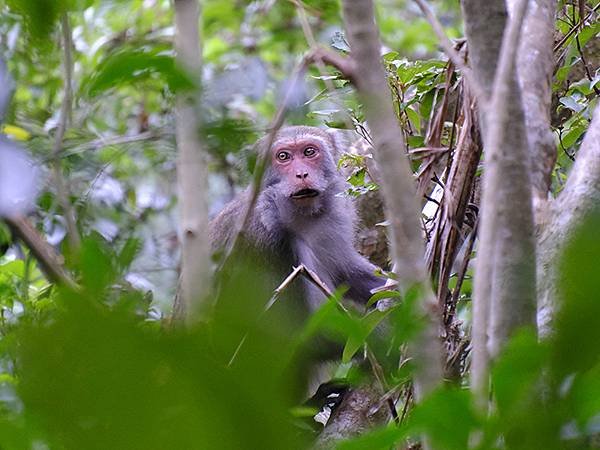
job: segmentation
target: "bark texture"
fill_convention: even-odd
[[[182,254],[180,288],[174,307],[174,316],[179,319],[185,316],[188,321],[193,321],[202,316],[205,297],[209,288],[210,272],[210,245],[208,237],[207,166],[203,149],[198,133],[199,118],[194,103],[194,96],[182,93],[177,100],[176,115],[176,136],[178,151],[177,174],[178,178],[181,221],[181,234]],[[179,63],[195,79],[199,80],[201,72],[200,43],[198,26],[200,11],[198,0],[175,0],[176,51]]]
[[[384,424],[389,418],[389,412],[387,402],[381,400],[383,395],[382,391],[372,386],[367,386],[349,391],[344,397],[341,403],[334,411],[328,422],[327,426],[320,435],[316,448],[321,449],[334,448],[336,443],[344,439],[347,439],[367,431],[375,426]]]
[[[524,22],[518,61],[518,75],[520,84],[527,127],[527,136],[531,154],[531,169],[534,211],[538,233],[537,249],[540,259],[537,264],[538,292],[538,309],[542,334],[546,332],[542,330],[548,322],[549,309],[544,306],[548,298],[547,292],[550,288],[550,280],[554,280],[555,274],[551,267],[550,261],[544,261],[544,256],[549,254],[543,248],[548,245],[548,232],[546,220],[551,213],[549,205],[548,194],[550,188],[552,171],[557,157],[557,149],[551,128],[552,82],[555,61],[553,52],[556,2],[552,0],[531,0]],[[508,5],[514,10],[516,0],[511,0]],[[552,244],[552,251],[557,248]]]
[[[438,336],[440,327],[439,313],[436,302],[429,285],[428,274],[424,259],[424,247],[419,219],[420,213],[412,174],[407,156],[404,138],[394,111],[391,94],[381,60],[379,35],[374,16],[372,0],[344,0],[343,5],[343,14],[352,56],[358,67],[363,68],[355,75],[355,84],[365,109],[365,114],[372,133],[375,159],[381,172],[381,183],[391,239],[391,252],[394,269],[398,276],[401,292],[416,284],[422,286],[424,294],[422,300],[423,314],[428,322],[414,350],[414,356],[417,367],[415,389],[418,399],[441,381],[442,369],[441,347]]]
[[[344,66],[361,68],[348,74],[355,86],[361,99],[373,141],[373,154],[379,168],[386,215],[389,223],[391,257],[399,282],[399,290],[403,293],[415,285],[422,287],[422,314],[426,322],[424,329],[411,349],[417,370],[415,377],[415,392],[418,399],[437,385],[442,379],[442,355],[439,337],[440,327],[440,316],[434,296],[430,286],[424,256],[423,238],[419,220],[420,212],[403,136],[393,106],[392,98],[380,55],[379,33],[375,20],[372,0],[343,0],[343,11],[346,33],[351,49],[351,57],[343,61]],[[373,421],[371,417],[374,413],[381,410],[381,393],[366,385],[351,391],[330,419],[320,439],[322,446],[327,446],[338,440],[350,437],[385,419]],[[429,448],[426,439],[423,447]],[[389,417],[387,411],[384,417]]]
[[[521,41],[518,54],[518,77],[521,89],[523,106],[526,122],[527,138],[531,153],[531,175],[534,198],[534,206],[543,207],[543,203],[547,198],[550,186],[552,172],[557,156],[556,146],[550,124],[550,116],[552,96],[552,80],[554,67],[553,38],[556,10],[556,2],[552,0],[531,0],[524,21]],[[517,0],[509,0],[509,6],[513,11]]]
[[[424,257],[424,248],[419,220],[420,214],[403,135],[393,108],[392,98],[380,56],[380,43],[371,0],[344,0],[343,13],[352,59],[361,70],[356,72],[353,80],[365,110],[365,115],[372,133],[375,159],[381,172],[381,183],[390,235],[392,261],[399,280],[400,291],[404,292],[415,284],[422,287],[422,314],[426,322],[424,330],[413,345],[411,351],[416,364],[415,389],[417,399],[421,398],[441,381],[442,373],[441,345],[439,340],[440,320],[436,302],[430,287]]]
[[[521,91],[517,80],[516,60],[523,17],[527,7],[527,0],[520,0],[505,31],[492,92],[491,105],[485,109],[486,127],[484,131],[485,165],[480,222],[480,238],[475,269],[473,335],[474,353],[472,371],[473,386],[483,399],[487,399],[488,369],[490,357],[496,356],[512,332],[520,326],[535,323],[535,249],[529,157],[525,120],[521,102]],[[497,23],[490,23],[488,29],[497,30]],[[495,21],[504,20],[499,15]]]
[[[559,196],[551,205],[549,209],[549,218],[543,229],[538,243],[539,253],[538,273],[543,274],[539,279],[538,300],[538,325],[541,334],[549,334],[551,321],[557,303],[557,260],[567,242],[576,228],[590,211],[600,207],[600,108],[597,106],[592,120],[563,190]]]
[[[487,97],[491,97],[493,84],[505,26],[507,19],[507,12],[505,0],[492,0],[485,2],[485,6],[480,0],[463,0],[462,3],[465,31],[469,47],[469,57],[475,78]]]
[[[474,0],[462,0],[462,6],[465,30],[469,51],[469,58],[474,77],[487,97],[491,96],[496,69],[499,57],[503,34],[507,18],[507,12],[504,0],[494,0],[487,2],[486,7],[481,9],[481,2]],[[480,296],[473,303],[472,348],[472,366],[471,374],[473,387],[477,390],[484,391],[487,387],[487,372],[489,356],[487,347],[489,306],[488,296],[484,297]],[[490,267],[480,267],[480,269],[489,271]],[[482,113],[482,123],[486,120],[483,112]],[[482,266],[484,261],[480,259],[479,265]]]

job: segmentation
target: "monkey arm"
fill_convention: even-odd
[[[376,267],[356,252],[351,265],[350,263],[348,272],[343,283],[349,286],[349,290],[347,296],[353,300],[361,304],[366,304],[372,295],[372,290],[381,287],[385,284],[386,279],[375,275]]]
[[[238,220],[240,215],[240,211],[243,211],[247,204],[250,191],[246,190],[238,195],[228,203],[224,207],[217,216],[212,219],[209,224],[209,237],[212,247],[212,251],[215,252],[222,250],[227,247],[234,236],[236,225],[236,220]]]

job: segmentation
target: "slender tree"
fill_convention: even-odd
[[[199,118],[195,102],[195,93],[181,93],[177,100],[176,113],[176,137],[178,149],[177,174],[179,187],[180,212],[181,216],[180,235],[182,252],[180,286],[179,294],[175,301],[174,310],[175,317],[181,318],[185,315],[189,321],[194,321],[203,315],[204,301],[208,292],[210,276],[210,246],[206,231],[208,227],[207,168],[205,153],[199,134]],[[202,63],[201,59],[199,31],[200,5],[197,0],[175,0],[175,19],[177,59],[182,68],[195,80],[200,81]]]

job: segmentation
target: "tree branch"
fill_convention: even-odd
[[[62,209],[65,218],[70,251],[78,252],[81,242],[72,205],[69,200],[69,191],[63,175],[60,157],[64,137],[71,114],[72,100],[72,77],[73,67],[71,30],[67,12],[65,12],[61,19],[62,41],[64,49],[64,84],[63,88],[64,96],[62,103],[58,124],[56,131],[54,146],[52,154],[53,165],[53,176],[56,189],[56,193],[58,201]]]
[[[345,57],[322,47],[314,47],[308,55],[308,60],[311,62],[321,62],[331,66],[338,70],[342,76],[354,84],[355,82],[356,64],[352,57]]]
[[[463,0],[461,4],[463,12],[465,31],[469,47],[469,58],[474,77],[485,93],[485,98],[491,98],[496,68],[498,61],[507,14],[505,0],[488,0],[484,8],[479,0]]]
[[[534,323],[535,309],[535,251],[529,167],[529,155],[520,91],[516,77],[516,59],[523,19],[529,0],[520,0],[505,30],[493,91],[491,106],[487,111],[487,131],[484,135],[486,155],[481,211],[481,230],[477,258],[474,291],[473,346],[472,384],[480,399],[482,406],[487,404],[489,356],[496,356],[512,332],[519,326]]]
[[[381,182],[386,209],[386,216],[390,225],[392,258],[399,281],[399,288],[404,293],[415,284],[422,287],[421,312],[426,324],[423,331],[413,344],[411,349],[417,368],[415,379],[416,392],[419,399],[441,381],[442,371],[441,345],[439,339],[440,317],[436,302],[430,287],[424,259],[424,248],[420,224],[420,214],[412,174],[407,156],[404,138],[394,111],[392,99],[380,55],[380,41],[371,0],[344,0],[343,5],[343,14],[352,56],[362,70],[356,72],[354,82],[364,107],[365,115],[371,129],[374,145],[374,156],[382,175]]]
[[[285,93],[284,98],[277,111],[276,114],[268,128],[268,134],[264,142],[264,152],[260,147],[250,189],[250,195],[244,211],[234,225],[233,238],[226,243],[219,269],[222,268],[225,263],[239,243],[241,232],[247,224],[259,196],[263,175],[270,162],[269,154],[267,150],[271,148],[275,139],[277,132],[283,125],[291,96],[296,88],[296,85],[304,73],[309,62],[309,57],[304,57],[300,63],[294,68],[289,86]]]
[[[534,198],[534,206],[542,208],[547,199],[551,181],[551,177],[557,155],[556,145],[550,125],[550,116],[552,89],[552,79],[554,67],[554,57],[552,48],[555,16],[556,10],[556,2],[552,0],[532,0],[524,22],[522,36],[518,54],[517,72],[522,94],[523,107],[526,121],[527,137],[531,154],[531,173]],[[512,0],[508,5],[514,10],[516,1]]]
[[[4,220],[10,228],[15,237],[21,240],[29,249],[38,262],[42,270],[50,281],[57,284],[65,286],[70,289],[75,290],[80,289],[63,267],[62,258],[42,237],[25,216],[15,216],[13,217],[5,217]]]
[[[448,57],[457,68],[461,71],[462,75],[466,80],[475,96],[479,101],[479,104],[485,104],[487,100],[483,89],[473,75],[472,71],[465,63],[463,59],[454,48],[454,46],[445,33],[442,26],[425,0],[415,0],[415,1],[432,27],[439,39],[440,45]]]
[[[539,241],[539,272],[545,274],[540,279],[539,291],[538,325],[541,334],[545,335],[549,334],[551,322],[557,303],[557,261],[566,243],[572,235],[577,226],[589,213],[600,205],[600,107],[596,107],[593,118],[569,175],[565,187],[559,196],[553,203],[550,210],[550,218],[543,229]]]

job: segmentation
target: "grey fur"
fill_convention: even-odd
[[[345,182],[337,170],[334,158],[340,152],[330,134],[318,128],[301,126],[281,128],[274,141],[274,147],[281,140],[309,138],[318,142],[324,157],[320,170],[310,174],[313,186],[321,192],[309,206],[300,207],[290,197],[295,187],[271,167],[266,170],[258,200],[249,220],[249,224],[242,232],[243,240],[259,251],[272,266],[276,276],[282,280],[288,275],[294,265],[301,263],[315,272],[330,289],[343,285],[349,286],[348,297],[362,304],[366,303],[371,294],[371,289],[383,285],[383,279],[374,276],[375,266],[357,252],[353,244],[356,214],[351,200],[339,194],[345,189]],[[224,246],[233,236],[236,221],[245,209],[250,193],[247,189],[232,200],[210,224],[210,236],[215,250]],[[310,283],[304,282],[304,297],[312,310],[324,300],[324,295]],[[256,143],[260,151],[267,151],[264,139]]]

